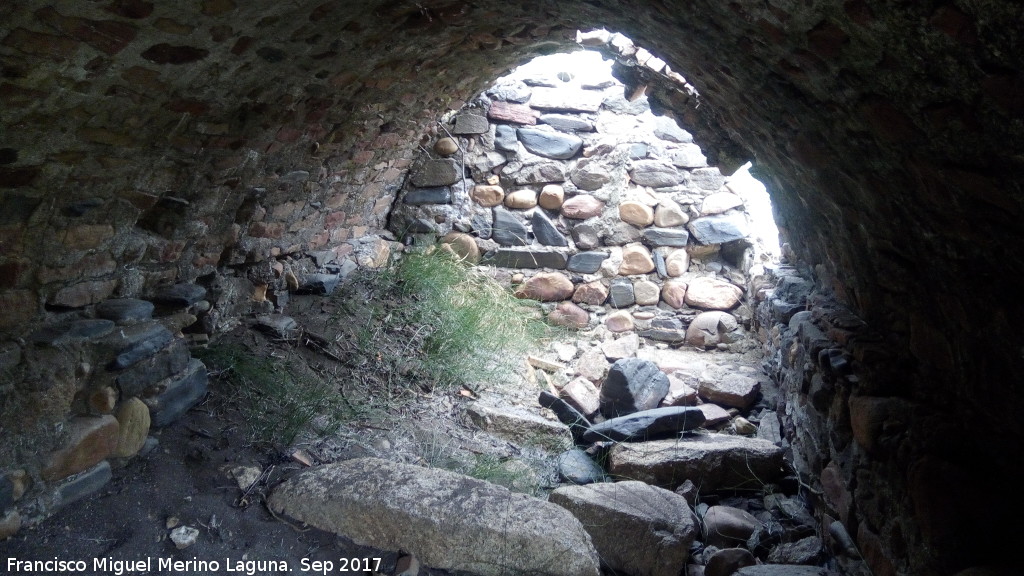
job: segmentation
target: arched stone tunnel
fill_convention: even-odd
[[[499,2],[434,0],[266,1],[198,0],[179,4],[121,0],[68,3],[28,0],[0,6],[4,28],[0,32],[0,199],[0,327],[10,343],[64,313],[84,310],[109,296],[144,297],[166,283],[207,279],[290,253],[339,247],[383,227],[419,144],[432,141],[438,117],[473,97],[498,76],[535,56],[572,48],[577,29],[603,28],[623,33],[679,71],[700,93],[699,99],[643,67],[618,69],[630,88],[644,86],[657,111],[677,117],[725,172],[751,159],[773,197],[779,226],[819,291],[862,317],[872,334],[846,343],[858,365],[858,380],[839,397],[839,426],[883,429],[897,440],[881,442],[840,475],[856,503],[849,529],[876,573],[947,574],[1000,559],[1015,535],[997,520],[1014,518],[1018,458],[1024,445],[1022,377],[1024,370],[1024,310],[1016,300],[1024,285],[1024,7],[1002,0],[883,2],[873,0],[657,1],[628,6],[609,0]],[[20,463],[0,461],[0,472]]]

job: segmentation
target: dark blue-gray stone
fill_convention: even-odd
[[[668,278],[667,265],[663,254],[659,251],[653,251],[653,257],[657,273],[661,278]]]
[[[175,339],[166,347],[150,358],[136,364],[118,375],[116,382],[123,398],[129,398],[135,396],[141,396],[146,389],[165,379],[180,373],[187,368],[190,358],[188,347],[183,339]]]
[[[515,246],[528,245],[530,241],[528,235],[526,227],[515,214],[501,207],[494,207],[494,218],[491,233],[491,238],[503,246]]]
[[[96,307],[97,316],[101,318],[113,321],[119,324],[135,321],[151,319],[153,311],[155,307],[153,303],[145,300],[125,298],[127,299],[112,299],[101,302]]]
[[[172,381],[162,393],[154,397],[144,398],[145,402],[150,409],[152,427],[163,427],[173,422],[198,403],[207,393],[208,375],[205,365],[196,358],[190,361],[186,374],[182,378]]]
[[[696,240],[702,244],[719,244],[745,238],[748,234],[748,227],[745,217],[741,214],[731,214],[729,215],[719,215],[697,218],[689,223],[688,228]]]
[[[655,408],[668,393],[670,385],[667,377],[654,362],[637,358],[619,359],[613,364],[600,390],[600,411],[606,418],[613,418]]]
[[[608,253],[596,251],[590,251],[586,252],[581,252],[573,255],[568,259],[567,269],[573,272],[587,274],[596,273],[604,261],[609,257]]]
[[[518,140],[515,127],[507,125],[497,125],[495,132],[495,139],[494,143],[495,149],[501,151],[514,152],[518,151]]]
[[[616,308],[623,308],[631,306],[635,303],[635,296],[632,281],[627,278],[616,278],[612,280],[609,291],[609,303]]]
[[[577,485],[584,485],[592,483],[604,482],[607,478],[604,470],[583,450],[575,448],[558,455],[557,466],[560,479],[565,482]]]
[[[542,210],[538,209],[533,212],[532,220],[532,228],[534,236],[541,245],[563,247],[568,246],[568,242],[562,233],[559,232],[555,226]]]
[[[109,365],[109,370],[121,370],[153,356],[166,347],[174,338],[173,334],[159,322],[148,322],[123,328],[111,342],[118,350],[114,359]]]
[[[29,340],[36,344],[57,345],[84,341],[105,336],[111,332],[115,326],[114,322],[104,319],[90,319],[73,321],[45,327],[34,332],[29,336]]]
[[[685,341],[685,330],[681,330],[655,327],[638,331],[638,335],[646,339],[669,343],[680,343]]]
[[[301,294],[330,295],[338,286],[342,278],[340,274],[331,274],[317,273],[315,274],[308,274],[302,277],[302,281],[297,292]]]
[[[665,140],[678,143],[693,143],[693,136],[687,131],[679,126],[672,117],[665,116],[657,116],[654,131],[654,135],[659,138]]]
[[[654,247],[668,246],[669,247],[685,247],[689,239],[689,233],[686,229],[672,228],[661,228],[654,227],[650,228],[645,228],[641,233],[644,243]]]
[[[552,410],[560,421],[568,426],[574,439],[578,442],[589,427],[591,423],[587,418],[565,401],[547,391],[541,391],[538,401],[541,406]]]
[[[565,160],[574,157],[582,147],[583,143],[582,139],[576,136],[562,133],[530,128],[518,128],[517,132],[518,138],[527,150],[534,154],[548,158]]]
[[[205,287],[194,284],[181,283],[161,290],[152,298],[155,303],[169,306],[186,307],[206,298],[207,291]]]
[[[418,188],[427,188],[445,186],[454,184],[462,179],[462,174],[456,161],[450,158],[444,159],[433,159],[425,161],[415,169],[410,179],[411,184]]]
[[[524,250],[504,250],[500,249],[484,255],[479,264],[507,268],[515,268],[530,269],[541,268],[566,269],[566,255],[558,252],[548,252]]]
[[[590,121],[577,116],[561,114],[542,114],[539,118],[539,122],[549,125],[559,130],[568,131],[580,131],[591,132],[596,130],[594,123]]]
[[[55,507],[59,508],[67,506],[99,491],[113,477],[109,462],[105,460],[92,468],[79,474],[70,480],[58,486],[55,492]]]
[[[482,239],[490,239],[492,232],[492,214],[490,210],[483,212],[477,212],[472,215],[471,220],[471,225],[477,236]]]
[[[594,425],[583,435],[583,439],[588,442],[609,441],[641,441],[673,436],[681,432],[696,429],[705,423],[705,414],[697,407],[666,407],[646,410],[615,418]]]
[[[410,189],[406,194],[403,200],[404,203],[412,205],[439,204],[450,204],[452,201],[452,195],[450,186],[439,186],[426,188]]]

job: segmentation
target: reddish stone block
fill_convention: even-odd
[[[108,457],[117,448],[119,428],[118,422],[113,416],[106,415],[99,417],[75,417],[67,424],[68,436],[65,446],[50,455],[41,473],[42,478],[48,482],[53,482],[90,468]]]
[[[259,238],[263,238],[280,239],[284,233],[284,225],[279,223],[256,222],[250,225],[248,233],[251,236]]]
[[[70,57],[77,49],[80,43],[76,40],[66,37],[33,32],[23,28],[17,28],[7,35],[0,44],[11,47],[28,54],[46,56],[60,60]]]
[[[347,216],[346,211],[338,211],[327,214],[324,220],[324,225],[326,229],[330,229],[336,227],[346,220]]]
[[[488,118],[492,120],[503,121],[527,125],[536,125],[539,113],[526,105],[496,101],[492,103],[491,107],[488,112]]]
[[[208,50],[191,46],[176,46],[165,43],[161,43],[152,46],[144,51],[141,56],[146,59],[158,64],[168,64],[177,65],[195,62],[206,58],[209,54]]]
[[[366,165],[372,162],[375,153],[371,150],[363,150],[356,152],[353,156],[353,162],[359,165]]]

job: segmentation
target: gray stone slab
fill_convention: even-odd
[[[648,245],[654,247],[685,247],[689,239],[689,231],[679,228],[661,228],[653,227],[644,229],[641,234],[643,241]]]
[[[496,150],[511,152],[518,152],[518,140],[515,127],[507,125],[497,125],[495,131],[495,141],[494,145]]]
[[[526,227],[517,215],[499,206],[494,208],[493,212],[494,216],[491,231],[491,238],[503,246],[524,246],[529,244],[530,242]]]
[[[627,278],[617,278],[612,280],[609,291],[609,303],[616,308],[625,308],[635,304],[635,296],[632,282]]]
[[[567,257],[564,253],[527,250],[509,250],[499,249],[484,256],[479,264],[508,268],[531,269],[541,268],[562,269],[566,268]]]
[[[113,321],[116,323],[121,324],[128,322],[151,319],[155,307],[153,303],[145,300],[128,298],[124,299],[112,299],[103,301],[96,306],[96,314],[101,318]]]
[[[560,479],[565,482],[577,485],[584,485],[606,481],[606,475],[602,467],[595,462],[586,452],[578,448],[574,448],[559,455],[557,462],[557,467]]]
[[[181,283],[161,290],[157,292],[153,299],[155,303],[169,306],[186,307],[202,300],[206,297],[207,291],[205,287],[194,284]]]
[[[681,432],[692,430],[702,426],[705,421],[704,413],[697,407],[667,407],[647,410],[607,420],[592,426],[583,436],[584,441],[595,442],[607,440],[614,441],[641,441],[674,436]]]
[[[29,340],[35,344],[57,345],[84,341],[102,337],[112,332],[115,327],[115,323],[105,319],[88,319],[68,322],[44,327],[34,332],[29,336]]]
[[[173,334],[159,322],[147,322],[147,323],[121,328],[111,342],[117,347],[118,351],[109,366],[110,370],[121,370],[153,356],[169,344],[174,338]]]
[[[596,130],[594,123],[590,121],[577,116],[561,114],[542,114],[539,118],[540,122],[551,126],[559,130],[568,131],[576,131],[591,132]]]
[[[532,228],[534,236],[540,244],[548,246],[563,247],[568,246],[568,242],[564,235],[558,231],[554,224],[541,209],[535,209],[531,218]]]
[[[410,179],[412,185],[418,188],[428,188],[452,185],[460,181],[462,177],[459,166],[454,159],[447,158],[445,159],[434,159],[428,160],[416,168]]]
[[[97,492],[112,479],[112,472],[109,462],[104,460],[92,468],[59,485],[55,491],[55,508],[62,508],[81,500]]]
[[[188,365],[190,358],[188,347],[183,339],[175,339],[167,346],[148,359],[138,362],[117,376],[116,382],[123,398],[129,398],[142,395],[146,389],[185,370]]]
[[[489,129],[489,123],[486,118],[477,114],[465,113],[457,115],[455,119],[455,124],[451,131],[454,135],[473,135],[486,133]]]
[[[566,268],[570,271],[585,274],[590,274],[595,273],[599,270],[601,265],[610,255],[606,252],[592,251],[582,252],[570,256]]]
[[[655,408],[668,393],[670,386],[667,376],[653,362],[637,358],[624,358],[614,362],[600,390],[600,413],[609,419]]]
[[[403,200],[404,204],[415,205],[444,204],[450,204],[452,201],[452,192],[450,186],[437,186],[439,187],[418,188],[410,189],[406,194]]]
[[[749,233],[749,228],[745,217],[741,214],[731,214],[727,215],[720,215],[698,218],[693,220],[688,224],[688,228],[696,240],[702,244],[719,244],[745,238]]]
[[[582,139],[577,136],[551,131],[529,128],[518,128],[517,132],[518,138],[527,150],[534,154],[548,158],[564,160],[574,157],[582,147],[583,143]]]
[[[196,358],[190,361],[186,374],[182,378],[172,381],[163,392],[156,396],[143,399],[150,409],[151,419],[151,425],[158,428],[165,426],[175,421],[196,404],[206,395],[208,384],[208,375],[205,365]]]

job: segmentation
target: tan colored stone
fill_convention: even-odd
[[[670,277],[679,277],[686,273],[688,269],[690,261],[690,254],[684,249],[672,251],[666,259],[666,271]]]
[[[641,280],[635,282],[633,287],[636,304],[643,306],[656,305],[660,298],[660,287],[655,283],[649,280]]]
[[[616,339],[603,342],[600,346],[605,355],[608,360],[613,361],[625,358],[634,357],[639,349],[639,336],[635,333],[630,333]]]
[[[539,197],[538,205],[548,210],[559,210],[563,204],[564,200],[564,190],[561,185],[553,184],[549,184],[544,186]]]
[[[96,248],[106,240],[114,236],[114,228],[109,224],[84,224],[66,228],[62,240],[63,245],[71,250],[86,250]]]
[[[668,379],[670,384],[670,388],[668,393],[661,403],[662,406],[693,406],[697,404],[698,398],[697,390],[690,386],[674,375],[669,374]]]
[[[571,280],[564,274],[556,272],[543,272],[537,274],[526,281],[516,292],[516,296],[520,298],[527,298],[542,301],[559,301],[568,299],[573,295],[574,286]]]
[[[564,201],[561,207],[561,211],[562,215],[568,218],[582,220],[601,215],[605,207],[605,203],[589,195],[581,194]]]
[[[610,364],[607,360],[605,355],[601,347],[595,346],[585,351],[580,357],[576,363],[576,373],[592,382],[600,382],[605,378],[610,368]]]
[[[12,486],[12,497],[14,501],[18,501],[26,492],[31,482],[31,480],[27,472],[23,469],[19,469],[8,473],[7,477]]]
[[[441,239],[441,243],[450,247],[454,255],[461,259],[474,264],[480,261],[480,251],[475,238],[468,234],[456,232],[453,232],[446,235]]]
[[[459,149],[458,145],[453,138],[445,137],[438,140],[435,144],[434,151],[440,155],[446,157],[451,155],[458,151]]]
[[[505,195],[504,202],[507,207],[515,209],[527,209],[535,207],[537,204],[538,195],[534,190],[526,189],[520,189]]]
[[[644,274],[650,273],[656,268],[651,254],[645,246],[638,244],[631,244],[623,248],[622,253],[622,263],[619,268],[618,274],[624,276]]]
[[[701,215],[705,216],[723,213],[729,210],[743,205],[742,199],[738,196],[730,192],[718,192],[705,197],[702,203],[701,210]]]
[[[608,296],[608,289],[601,281],[595,281],[579,285],[576,289],[572,298],[573,302],[580,303],[584,303],[597,306],[603,304]]]
[[[685,303],[691,306],[703,309],[716,310],[727,310],[736,306],[739,302],[743,291],[738,287],[728,282],[710,277],[700,277],[690,282],[685,295]]]
[[[687,287],[687,283],[677,280],[669,280],[663,284],[660,298],[670,306],[677,309],[681,308],[684,304]]]
[[[560,394],[563,399],[581,413],[588,417],[597,413],[599,409],[599,391],[590,380],[584,377],[577,377],[563,387]]]
[[[670,228],[672,227],[683,226],[688,223],[689,217],[676,202],[668,201],[657,206],[654,217],[654,224],[659,227]]]
[[[627,311],[617,311],[607,316],[605,320],[605,324],[609,331],[617,333],[629,331],[633,329],[634,325],[632,316]]]
[[[100,280],[98,281],[88,281],[66,287],[60,290],[49,299],[49,303],[53,305],[74,308],[79,308],[100,302],[110,297],[117,285],[117,280]]]
[[[619,216],[621,220],[628,223],[641,228],[648,226],[654,222],[654,212],[650,207],[640,202],[634,201],[624,201],[619,206]]]
[[[550,313],[547,320],[553,325],[576,329],[581,329],[586,327],[589,322],[589,313],[570,301],[565,301],[558,304],[555,310]]]
[[[471,194],[473,200],[483,207],[492,207],[501,204],[504,200],[504,191],[502,187],[497,185],[475,185]]]
[[[111,414],[97,417],[82,416],[74,418],[67,423],[68,437],[64,447],[50,454],[41,473],[43,479],[49,482],[53,482],[90,468],[108,457],[117,448],[119,427],[117,421]]]
[[[151,423],[150,412],[148,406],[137,398],[132,398],[120,404],[115,415],[119,425],[118,441],[112,456],[123,458],[129,458],[135,456],[144,444],[148,435]]]

